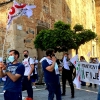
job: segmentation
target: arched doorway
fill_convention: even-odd
[[[38,71],[39,79],[38,84],[42,84],[43,77],[43,73],[40,62],[38,66]],[[45,57],[45,51],[40,50],[42,49],[37,49],[37,55],[39,62],[41,58],[43,58],[44,55]],[[38,25],[37,28],[37,33],[38,35],[40,31],[44,29],[48,29],[49,28],[42,25]]]
[[[39,61],[44,55],[45,57],[45,51],[40,50],[42,49],[37,49],[37,53],[38,59]],[[37,33],[38,35],[40,31],[44,29],[49,29],[47,27],[41,26],[37,26]]]

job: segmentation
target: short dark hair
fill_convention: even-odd
[[[29,51],[27,50],[22,51],[25,52],[29,53]]]
[[[47,49],[46,52],[46,56],[51,56],[53,54],[54,50],[52,49]]]
[[[18,51],[16,50],[11,50],[8,52],[14,52],[15,55],[19,55],[18,56],[19,59],[20,55]]]
[[[70,53],[66,52],[63,54],[70,55],[68,54]]]
[[[84,56],[80,56],[80,58],[85,60]]]

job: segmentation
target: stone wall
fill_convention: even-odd
[[[95,15],[96,17],[95,12],[95,1],[93,0],[88,0],[88,3],[87,0],[66,0],[66,2],[69,6],[69,8],[71,12],[71,21],[72,29],[74,25],[78,23],[83,25],[85,29],[90,29],[96,32],[96,22],[95,18],[96,20]],[[90,42],[85,44],[85,45],[80,46],[79,51],[79,55],[85,56],[86,60],[88,60],[87,53],[91,51],[91,56],[98,56],[96,50],[96,42],[94,41],[90,41]],[[93,54],[93,50],[92,46],[94,46],[94,50],[95,54]],[[75,55],[75,53],[73,49],[72,55]]]
[[[100,34],[100,0],[95,0],[96,2],[96,31],[99,36]]]
[[[70,23],[72,27],[72,29],[74,25],[78,23],[83,25],[85,29],[91,29],[96,32],[96,26],[98,26],[98,24],[96,25],[95,5],[95,1],[93,0],[88,0],[88,3],[87,0],[16,0],[16,1],[29,4],[34,4],[36,5],[36,9],[33,10],[34,14],[30,19],[24,16],[17,19],[13,21],[13,26],[12,24],[9,33],[7,37],[6,46],[5,52],[8,51],[13,48],[19,50],[19,51],[21,55],[20,60],[23,59],[23,54],[22,54],[24,49],[28,49],[30,53],[30,56],[33,57],[34,55],[37,56],[40,51],[39,50],[36,50],[33,43],[34,39],[41,29],[44,29],[53,28],[54,23],[59,20],[61,20],[65,22],[66,23]],[[86,54],[91,51],[92,55],[97,56],[98,56],[96,53],[96,42],[94,41],[90,41],[90,42],[83,45],[79,48],[79,55],[84,55],[86,59],[88,59]],[[2,26],[5,28],[6,27],[7,15],[8,10],[11,5],[13,4],[10,4],[0,9],[0,13],[2,13],[2,17],[0,14],[0,19],[2,19],[2,24],[0,24]],[[3,43],[4,36],[5,35],[0,33],[0,43]],[[57,53],[57,57],[60,58],[62,58],[62,53]],[[75,51],[73,49],[72,52],[71,56],[73,56],[75,55]],[[95,54],[93,54],[93,47],[94,45]],[[96,8],[98,3],[96,1]],[[40,54],[44,54],[42,53],[44,52],[40,53]],[[7,9],[5,9],[5,8],[9,8]],[[99,30],[98,27],[97,30]],[[3,30],[1,29],[0,29],[1,31]],[[5,33],[5,32],[6,31],[2,32]],[[34,31],[34,35],[33,33]],[[1,48],[0,50],[2,50]],[[44,55],[40,55],[42,56]],[[99,0],[98,1],[99,3]]]

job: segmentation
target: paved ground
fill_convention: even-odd
[[[82,89],[78,90],[79,89],[75,89],[75,98],[73,100],[93,100],[97,100],[97,90],[98,88],[95,89],[94,87],[90,88],[89,89],[86,85],[86,87],[82,87]],[[49,91],[45,90],[45,85],[41,85],[41,86],[38,85],[36,89],[32,89],[34,90],[34,100],[42,100],[40,99],[44,100],[47,100],[48,92]],[[67,90],[66,95],[67,96],[62,97],[62,100],[72,100],[71,98],[70,97],[71,93],[70,95],[70,89],[68,85],[66,87],[66,92]],[[0,86],[0,100],[4,100],[3,97],[2,86]],[[26,95],[27,97],[27,94],[25,90],[23,93],[23,99]],[[55,98],[54,100],[56,100]]]

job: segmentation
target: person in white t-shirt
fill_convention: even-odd
[[[27,98],[24,100],[28,100],[30,97],[30,100],[33,100],[33,91],[31,82],[31,78],[33,74],[34,66],[34,60],[33,59],[29,57],[29,53],[28,50],[24,50],[23,53],[25,58],[24,59],[22,62],[24,64],[25,68],[24,77],[22,87],[23,87],[22,90],[27,90],[27,94],[28,94]]]

